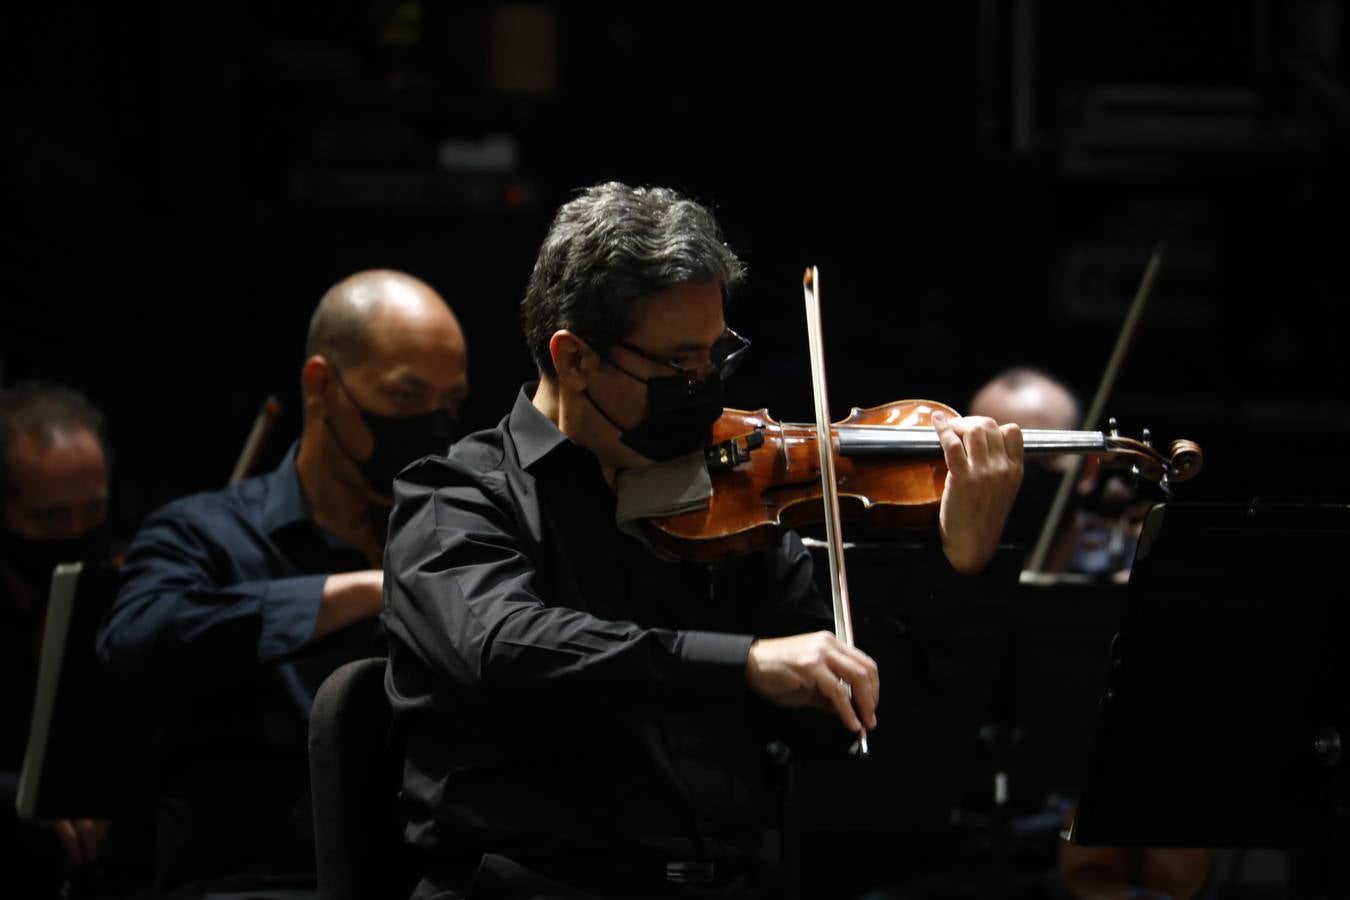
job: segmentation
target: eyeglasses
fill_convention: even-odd
[[[700,386],[714,374],[724,381],[735,371],[751,342],[728,327],[710,348],[710,362],[695,368],[687,368],[620,339],[613,339],[609,342],[652,362],[670,367],[683,379],[686,387],[691,390]]]

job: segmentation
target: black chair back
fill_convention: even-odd
[[[402,824],[396,808],[403,758],[391,738],[391,712],[384,687],[385,658],[368,658],[347,663],[328,676],[317,694],[310,719],[309,750],[319,892],[323,900],[406,900],[415,883],[418,872],[402,839]]]

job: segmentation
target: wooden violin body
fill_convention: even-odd
[[[712,441],[706,453],[713,489],[707,507],[647,521],[651,540],[689,560],[706,561],[751,551],[774,543],[784,530],[822,519],[821,467],[815,426],[777,422],[766,411],[727,410],[714,425]],[[948,472],[930,415],[936,411],[960,415],[946,405],[932,400],[903,400],[864,410],[854,408],[848,418],[830,426],[841,517],[885,528],[921,527],[936,523]],[[1121,457],[1139,476],[1158,481],[1181,481],[1194,475],[1203,460],[1198,446],[1188,441],[1173,442],[1170,459],[1157,454],[1147,442],[1122,438],[1113,433],[1026,429],[1023,433],[1027,453],[1093,453]]]
[[[821,471],[815,426],[777,422],[763,409],[753,412],[728,409],[713,427],[713,449],[718,453],[709,463],[714,489],[707,508],[651,521],[655,540],[688,559],[704,560],[742,553],[771,544],[786,529],[821,520]],[[938,409],[956,414],[943,404],[917,400],[900,401],[867,411],[856,410],[833,429],[841,517],[854,520],[864,517],[894,527],[919,526],[935,522],[947,472],[942,456],[911,459],[901,466],[890,458],[845,455],[839,452],[839,426],[881,424],[931,427],[931,411]],[[744,447],[747,458],[732,466],[728,457]],[[746,447],[756,433],[763,436],[762,446]]]

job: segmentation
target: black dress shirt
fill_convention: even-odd
[[[528,386],[499,426],[460,441],[447,459],[425,459],[400,474],[386,555],[386,628],[391,649],[387,686],[406,753],[403,796],[409,841],[427,854],[429,881],[452,886],[487,851],[531,864],[662,866],[664,861],[719,861],[736,869],[755,857],[762,827],[767,704],[747,691],[744,667],[753,638],[831,628],[828,606],[813,584],[810,558],[794,535],[777,547],[710,567],[661,560],[615,526],[615,500],[593,453],[571,442],[531,404]]]
[[[142,679],[162,707],[165,724],[164,794],[174,821],[169,830],[182,845],[174,849],[169,880],[253,871],[313,872],[313,847],[307,757],[308,718],[315,693],[325,677],[347,660],[384,653],[378,622],[359,623],[307,646],[318,614],[324,583],[329,574],[371,568],[364,554],[313,522],[295,470],[296,444],[276,470],[219,491],[198,494],[172,502],[148,517],[127,552],[119,595],[97,638],[100,656],[117,671]]]

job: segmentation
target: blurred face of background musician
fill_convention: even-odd
[[[393,478],[405,465],[425,455],[445,453],[455,436],[456,424],[468,390],[466,342],[459,323],[442,298],[424,282],[403,273],[379,270],[355,274],[334,286],[322,300],[312,322],[302,377],[305,422],[296,466],[317,520],[339,534],[352,534],[352,520],[367,516],[381,517],[392,503]]]
[[[3,464],[0,480],[0,561],[11,596],[22,606],[44,592],[55,564],[106,556],[106,542],[102,538],[108,515],[108,459],[99,432],[101,417],[85,399],[67,388],[31,382],[6,392],[0,406]]]

